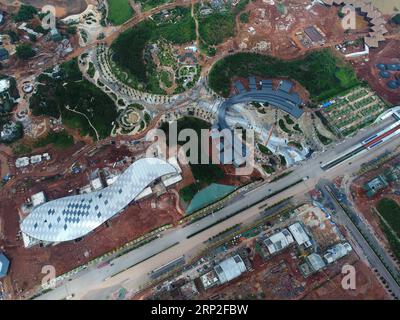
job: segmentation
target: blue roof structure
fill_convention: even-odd
[[[273,83],[272,85],[272,80],[263,80],[261,81],[262,83],[262,87],[265,88],[271,88],[272,90]]]
[[[234,85],[238,92],[240,94],[244,92],[246,92],[246,90],[243,85],[240,81],[236,81]]]
[[[388,82],[387,85],[389,88],[395,90],[399,88],[399,86],[397,82],[397,81],[392,80]]]
[[[284,91],[280,88],[274,91],[271,80],[261,80],[262,86],[261,90],[253,90],[247,91],[240,81],[235,82],[235,86],[240,93],[231,97],[223,102],[219,108],[218,113],[218,124],[221,130],[230,128],[225,119],[226,113],[226,109],[230,106],[241,103],[252,102],[268,103],[273,106],[278,108],[287,113],[288,113],[297,119],[301,117],[304,112],[300,106],[303,102],[297,93],[290,93],[285,91],[293,84],[289,81],[285,80],[285,84],[282,84]]]
[[[387,79],[391,77],[391,76],[390,72],[386,71],[381,71],[380,74],[381,77]]]
[[[395,64],[388,64],[387,66],[387,70],[393,71],[397,71],[398,69],[397,70],[397,65]]]
[[[252,77],[250,77],[249,80],[249,84],[250,90],[257,90],[256,79],[254,76]]]
[[[9,267],[9,263],[10,265],[8,258],[2,253],[0,253],[0,278],[5,277],[7,275]]]
[[[303,102],[297,92],[291,93],[289,91],[293,85],[290,81],[285,80],[279,89],[274,90],[271,80],[261,80],[262,87],[258,91],[255,77],[249,77],[249,83],[250,91],[247,90],[240,81],[236,81],[234,85],[239,93],[222,102],[218,109],[218,117],[217,128],[220,130],[232,130],[228,124],[226,118],[227,109],[235,104],[256,102],[263,103],[267,103],[272,106],[278,108],[294,117],[294,118],[299,119],[304,112],[301,106]],[[227,153],[231,155],[231,159],[227,159],[224,156],[226,151],[233,146],[233,144],[225,150],[223,154],[221,151],[220,158],[221,163],[231,163],[232,160],[236,167],[242,164],[248,153],[247,149],[245,145],[242,146],[243,151],[241,156],[234,152]]]
[[[377,64],[376,67],[381,70],[386,70],[386,65],[384,64]]]
[[[280,84],[279,90],[289,93],[291,90],[293,86],[293,83],[289,81],[284,80],[283,82],[282,80],[281,86]]]
[[[322,104],[323,109],[324,108],[326,108],[332,105],[334,103],[331,101],[329,101]]]

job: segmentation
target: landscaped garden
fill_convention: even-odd
[[[159,94],[165,94],[167,88],[173,85],[174,80],[176,80],[176,87],[175,92],[182,92],[189,84],[185,82],[183,77],[180,81],[178,56],[172,46],[178,46],[190,43],[196,38],[194,20],[191,16],[190,8],[176,7],[177,8],[161,13],[157,14],[121,34],[111,46],[111,66],[116,77],[123,82],[135,88],[149,92]],[[164,69],[160,69],[160,66],[169,67],[173,69],[175,74],[170,74]],[[196,81],[198,74],[192,81]],[[196,60],[194,54],[192,60]],[[179,58],[183,60],[186,56]]]

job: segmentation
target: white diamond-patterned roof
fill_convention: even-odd
[[[131,202],[150,184],[157,179],[169,174],[176,173],[175,167],[162,159],[154,158],[145,158],[139,160],[134,163],[111,185],[99,191],[87,194],[66,197],[51,201],[39,206],[35,209],[22,221],[21,230],[28,235],[36,239],[51,242],[58,242],[74,240],[83,236],[95,229],[123,209]]]

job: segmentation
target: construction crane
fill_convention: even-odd
[[[271,127],[271,128],[268,135],[266,139],[263,143],[266,147],[267,146],[272,135],[273,131],[275,127],[275,125],[274,123]]]

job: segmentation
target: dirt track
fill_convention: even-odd
[[[37,8],[41,8],[45,5],[52,5],[56,7],[57,11],[57,16],[64,17],[69,15],[76,14],[80,13],[86,9],[87,5],[87,1],[83,0],[53,0],[49,1],[45,0],[22,0],[18,1],[12,0],[4,0],[6,5],[14,8],[18,7],[20,3],[32,5]]]

